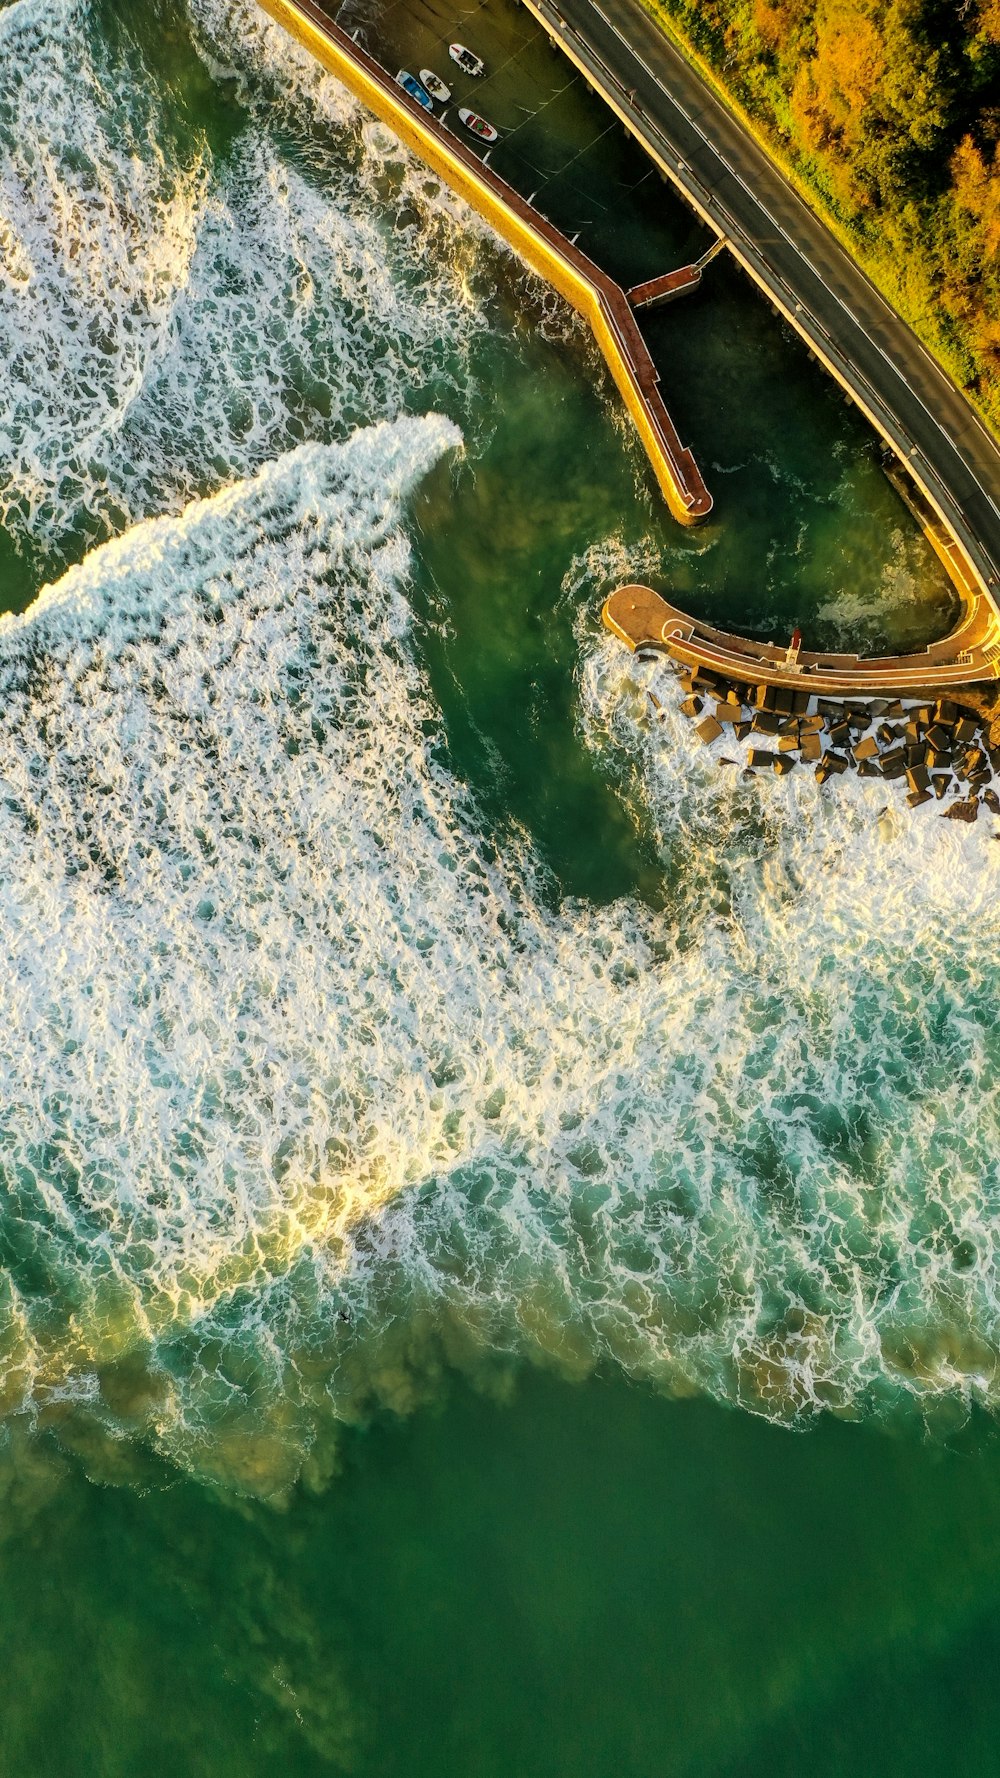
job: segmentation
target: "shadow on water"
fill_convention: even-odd
[[[990,1430],[963,1452],[829,1422],[799,1437],[703,1402],[671,1404],[615,1382],[570,1386],[532,1373],[507,1407],[458,1390],[439,1409],[347,1437],[341,1476],[320,1496],[297,1495],[286,1512],[219,1500],[188,1482],[149,1492],[97,1487],[34,1443],[7,1454],[0,1586],[4,1697],[0,1734],[4,1778],[123,1778],[190,1773],[210,1778],[341,1773],[398,1778],[651,1778],[837,1778],[877,1770],[882,1778],[979,1778],[994,1769],[1000,1710],[993,1678],[1000,1653],[1000,1452]]]

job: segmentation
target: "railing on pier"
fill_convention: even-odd
[[[692,525],[706,518],[714,505],[690,449],[681,443],[659,388],[659,377],[623,289],[488,166],[469,147],[400,88],[388,73],[311,0],[259,0],[259,4],[327,67],[415,153],[490,222],[517,254],[549,283],[587,320],[635,423],[663,493],[676,519]]]

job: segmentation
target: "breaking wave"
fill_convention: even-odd
[[[85,0],[20,0],[0,16],[0,349],[6,370],[0,394],[0,521],[16,539],[56,551],[71,534],[97,542],[152,514],[181,510],[192,497],[247,474],[308,436],[334,442],[365,421],[437,402],[460,381],[466,392],[468,348],[482,314],[474,286],[475,244],[453,226],[454,205],[437,206],[438,190],[278,29],[206,0],[194,8],[198,43],[205,54],[209,19],[216,57],[237,44],[248,69],[239,104],[216,87],[219,113],[231,114],[229,140],[212,145],[203,128],[181,132],[171,124],[167,96],[126,34],[113,51],[101,37]],[[281,132],[263,79],[282,82]],[[383,196],[388,173],[397,181],[397,199],[387,211]]]
[[[2,632],[0,1023],[4,1403],[87,1447],[139,1434],[173,1460],[241,1487],[277,1493],[300,1471],[327,1474],[337,1422],[422,1399],[444,1361],[496,1380],[506,1354],[581,1374],[608,1360],[672,1393],[705,1390],[776,1418],[995,1401],[997,1313],[996,881],[1000,858],[982,834],[937,822],[914,847],[910,812],[880,819],[863,782],[832,798],[804,779],[736,784],[711,762],[666,698],[664,722],[650,725],[642,668],[611,644],[584,639],[580,720],[661,848],[671,898],[665,913],[630,905],[548,908],[527,850],[498,859],[448,756],[411,633],[403,513],[409,489],[459,438],[448,422],[427,418],[361,431],[344,447],[305,446],[237,486],[102,547]]]
[[[0,12],[0,350],[0,518],[15,537],[57,555],[70,533],[96,545],[21,618],[0,621],[0,913],[4,938],[0,975],[0,1411],[50,1428],[107,1479],[144,1448],[229,1485],[270,1495],[331,1472],[338,1426],[383,1405],[405,1410],[434,1390],[446,1365],[501,1388],[509,1363],[529,1359],[577,1376],[610,1362],[670,1393],[705,1391],[776,1419],[912,1410],[942,1421],[998,1399],[997,850],[982,833],[892,806],[880,785],[743,781],[695,741],[666,680],[652,723],[647,668],[580,627],[579,730],[662,858],[667,906],[553,904],[525,838],[493,834],[455,771],[410,625],[406,509],[411,489],[461,441],[449,420],[402,416],[469,390],[481,239],[457,206],[246,0],[191,0],[194,51],[212,71],[229,132],[189,132],[181,154],[136,43],[101,44],[85,0],[17,0]],[[595,546],[563,593],[590,611],[618,560],[610,541]]]

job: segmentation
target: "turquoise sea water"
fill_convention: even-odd
[[[587,337],[463,210],[244,0],[14,0],[0,11],[0,305],[3,546],[0,1051],[3,1772],[243,1772],[714,1773],[985,1771],[995,1733],[997,1296],[996,849],[990,835],[886,804],[884,786],[734,780],[701,749],[673,707],[650,725],[647,673],[600,632],[601,597],[622,574],[648,573],[720,620],[765,633],[918,644],[947,622],[950,594],[857,418],[720,260],[698,299],[655,323],[667,394],[717,496],[718,516],[695,534],[673,527]],[[521,146],[562,156],[549,207],[599,197],[621,220],[593,238],[640,275],[699,248],[698,230],[574,88]],[[476,40],[504,72],[483,96],[504,126],[567,74],[500,0],[475,15]],[[429,56],[440,12],[400,6],[360,21],[388,54]]]

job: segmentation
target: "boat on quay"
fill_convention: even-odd
[[[485,65],[481,58],[465,46],[456,42],[449,45],[449,54],[452,60],[467,74],[474,78],[482,78],[485,73]]]
[[[408,70],[400,69],[395,76],[398,85],[427,110],[433,113],[433,102],[430,96],[421,83]]]
[[[466,129],[480,140],[490,144],[496,143],[499,139],[499,132],[492,124],[471,110],[463,107],[459,111],[459,116]]]
[[[425,68],[420,70],[419,79],[428,94],[441,105],[449,102],[452,96],[451,90],[433,69]]]

